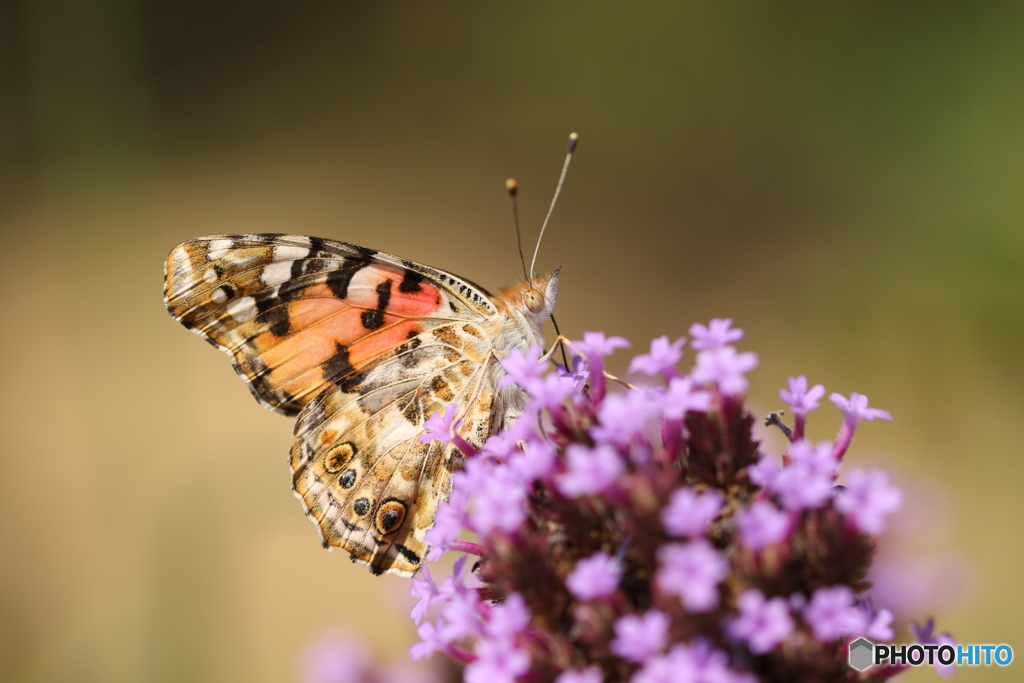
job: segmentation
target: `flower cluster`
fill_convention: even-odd
[[[466,444],[466,468],[454,475],[451,497],[428,534],[432,562],[449,549],[478,556],[470,572],[466,554],[459,556],[453,574],[437,584],[426,567],[412,584],[419,601],[412,614],[420,639],[410,653],[418,659],[440,651],[466,664],[464,676],[469,683],[523,680],[565,683],[695,681],[733,682],[855,679],[847,663],[847,643],[859,637],[888,642],[893,637],[891,612],[876,608],[864,595],[876,536],[884,531],[887,517],[899,507],[902,496],[879,470],[840,472],[840,466],[859,422],[892,418],[859,394],[830,396],[844,417],[836,442],[811,443],[804,438],[805,419],[825,395],[824,387],[794,377],[780,394],[796,418],[792,431],[774,415],[769,418],[792,438],[780,461],[762,453],[752,431],[756,418],[743,408],[748,373],[758,365],[757,355],[733,347],[743,334],[726,319],[690,328],[694,364],[685,375],[678,370],[686,340],[655,339],[648,352],[632,358],[630,372],[651,379],[611,392],[603,361],[627,341],[594,332],[569,345],[574,361],[549,373],[538,348],[505,358],[506,382],[522,386],[532,399],[512,427],[490,438],[479,453]],[[437,418],[426,438],[452,438],[451,412]],[[856,680],[886,680],[900,671],[898,667],[873,668]],[[476,535],[476,543],[459,539],[466,531]]]

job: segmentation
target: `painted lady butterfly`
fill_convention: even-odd
[[[521,411],[526,397],[517,385],[498,387],[505,372],[498,361],[512,350],[543,343],[542,325],[551,315],[557,292],[557,271],[492,296],[485,289],[449,273],[359,246],[315,237],[273,234],[204,236],[184,243],[172,250],[165,267],[165,302],[172,317],[226,353],[258,401],[269,409],[297,418],[290,457],[294,491],[318,529],[323,547],[340,546],[375,573],[414,574],[428,550],[424,532],[433,525],[438,504],[448,496],[452,472],[461,467],[462,455],[453,445],[419,442],[426,419],[454,402],[459,406],[460,435],[477,448]]]

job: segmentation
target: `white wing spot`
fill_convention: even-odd
[[[203,277],[206,282],[211,283],[217,279],[217,275],[216,271],[213,267],[209,267],[205,272]]]
[[[249,295],[240,299],[234,300],[227,305],[227,311],[229,315],[239,322],[246,322],[252,319],[257,313],[257,309],[255,299]]]
[[[193,269],[192,262],[184,245],[179,245],[172,253],[172,261],[175,270],[174,274],[176,277],[191,278]]]
[[[369,308],[376,308],[378,301],[377,286],[383,282],[380,271],[367,268],[362,268],[353,275],[349,283],[347,300],[353,305]]]
[[[216,260],[221,258],[226,255],[231,248],[232,244],[231,240],[224,239],[222,240],[214,240],[210,242],[208,256],[209,260]]]
[[[211,296],[211,298],[215,303],[220,304],[224,302],[227,297],[225,293],[222,289],[218,288]]]
[[[309,247],[304,247],[289,245],[279,245],[274,248],[274,260],[277,261],[302,259],[309,255],[310,251]]]
[[[268,286],[273,286],[284,282],[289,279],[292,266],[292,261],[275,261],[264,268],[261,274],[262,281]]]

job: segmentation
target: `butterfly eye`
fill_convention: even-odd
[[[382,535],[386,535],[398,529],[401,525],[404,519],[406,512],[406,505],[402,502],[396,499],[391,499],[384,502],[377,511],[376,520],[377,529]]]
[[[524,305],[533,313],[537,314],[543,310],[545,303],[544,295],[536,289],[531,288],[524,291],[522,296]]]
[[[344,442],[335,447],[325,458],[325,467],[327,471],[333,474],[338,472],[351,460],[355,453],[355,445],[351,442]]]

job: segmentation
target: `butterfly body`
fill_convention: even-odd
[[[551,315],[557,291],[557,275],[540,277],[494,296],[475,284],[446,272],[363,247],[320,238],[292,235],[258,234],[201,237],[181,244],[171,252],[165,267],[165,303],[174,318],[228,354],[255,397],[267,408],[297,418],[290,457],[294,490],[318,530],[324,547],[341,547],[373,571],[410,575],[417,570],[427,549],[423,534],[432,526],[438,504],[447,497],[452,472],[461,466],[462,455],[453,445],[419,442],[426,418],[456,402],[461,436],[476,447],[521,412],[525,397],[517,385],[498,387],[505,372],[499,362],[510,350],[543,343],[542,323]]]

